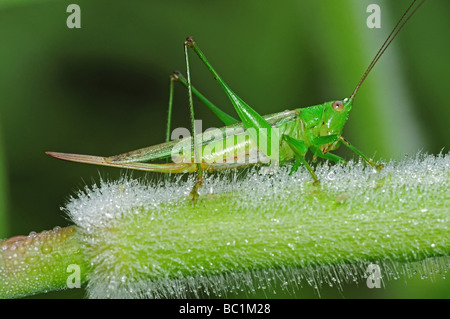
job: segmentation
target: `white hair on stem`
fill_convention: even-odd
[[[358,281],[365,285],[367,264],[374,263],[379,264],[383,274],[383,281],[419,272],[425,275],[446,270],[450,248],[449,215],[450,154],[434,156],[418,154],[414,157],[386,163],[382,171],[378,172],[362,163],[351,162],[346,165],[321,164],[315,169],[321,186],[313,186],[309,173],[301,168],[290,176],[288,167],[277,168],[272,174],[263,174],[257,169],[251,169],[240,177],[236,171],[205,176],[204,185],[200,190],[200,201],[193,203],[187,199],[194,180],[177,177],[171,182],[141,181],[128,177],[112,182],[103,181],[78,193],[77,198],[72,198],[64,210],[80,229],[93,271],[89,274],[88,293],[91,298],[130,298],[221,297],[237,295],[252,295],[257,291],[282,288],[292,292],[307,284],[319,290],[325,285],[341,288],[347,282]]]

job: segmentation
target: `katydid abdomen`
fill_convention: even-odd
[[[263,153],[259,151],[257,143],[251,139],[247,131],[242,123],[238,123],[213,130],[209,130],[201,134],[197,134],[197,140],[201,141],[197,147],[200,155],[200,159],[202,163],[213,164],[227,164],[225,165],[213,165],[215,169],[224,169],[232,167],[238,167],[261,163],[269,163],[270,159]],[[171,158],[176,163],[194,163],[192,148],[192,137],[186,137],[182,139],[168,142],[105,158],[106,162],[117,164],[131,163],[148,161],[167,158]],[[275,128],[281,133],[297,138],[305,137],[303,120],[299,116],[299,110],[286,111],[268,115],[263,117]],[[279,155],[279,162],[283,163],[292,159],[294,155],[285,142],[279,139],[277,148]]]

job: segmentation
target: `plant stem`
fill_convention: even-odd
[[[188,195],[194,181],[146,184],[127,178],[87,188],[67,205],[68,214],[78,226],[39,235],[33,244],[27,244],[28,237],[2,242],[7,248],[0,251],[0,296],[11,296],[63,288],[67,279],[67,264],[80,264],[84,283],[89,277],[88,292],[90,297],[103,298],[176,297],[219,295],[245,289],[254,290],[256,285],[266,286],[277,278],[295,287],[301,279],[318,286],[321,281],[341,285],[347,280],[364,280],[364,271],[369,263],[380,264],[384,280],[410,274],[414,263],[424,261],[425,275],[445,270],[450,252],[449,215],[450,155],[435,157],[431,156],[388,163],[380,173],[360,163],[319,167],[315,169],[321,186],[313,186],[308,171],[301,170],[292,175],[284,168],[271,175],[250,172],[241,178],[232,175],[206,176],[199,200],[193,204]],[[48,239],[54,245],[52,254],[44,255],[43,248]],[[40,263],[26,266],[26,256],[39,256]],[[433,257],[445,259],[431,263],[426,261]]]
[[[68,279],[72,284],[71,276],[75,270],[68,265],[76,265],[80,275],[79,278],[81,284],[85,282],[88,271],[88,264],[85,260],[84,249],[80,236],[75,227],[71,226],[66,228],[57,228],[50,231],[46,231],[36,234],[33,233],[28,236],[16,236],[0,242],[0,297],[7,298],[24,296],[39,293],[67,288]]]

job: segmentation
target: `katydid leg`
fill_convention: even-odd
[[[193,49],[196,54],[205,65],[225,91],[239,116],[244,126],[247,130],[251,128],[248,132],[251,139],[256,142],[264,141],[268,143],[267,146],[271,145],[271,138],[278,138],[278,136],[272,136],[272,126],[258,113],[254,110],[245,102],[231,90],[229,86],[225,83],[199,48],[193,39],[190,37],[186,39],[186,45]],[[271,153],[269,157],[269,150],[261,149],[262,144],[257,146],[262,152],[273,160],[279,161],[278,154]]]
[[[383,165],[374,163],[373,161],[374,160],[369,158],[365,155],[359,150],[347,141],[346,139],[339,135],[330,135],[326,136],[321,136],[314,139],[313,144],[317,147],[324,144],[331,143],[338,141],[342,142],[345,145],[359,156],[370,165],[375,168],[380,169],[384,166]],[[332,157],[336,158],[336,157],[345,162],[344,160],[336,155],[332,154],[328,153],[324,154],[321,155],[320,149],[319,152],[314,152],[315,155],[323,157],[328,155],[329,154],[328,157]],[[329,159],[331,158],[326,158]]]
[[[314,184],[318,184],[320,182],[319,181],[313,169],[308,163],[305,159],[305,155],[308,149],[305,144],[304,142],[283,134],[282,136],[283,140],[287,142],[287,143],[294,153],[295,155],[296,160],[301,162],[307,169],[311,175],[314,180]],[[298,162],[294,163],[293,171],[295,171],[298,167]]]
[[[328,135],[324,136],[320,136],[315,138],[312,142],[313,145],[309,146],[311,150],[315,156],[316,157],[320,157],[331,161],[338,162],[346,163],[346,161],[341,157],[337,155],[328,152],[324,153],[322,151],[319,147],[322,145],[327,144],[334,143],[338,141],[339,141],[340,136],[338,135]]]
[[[325,158],[323,159],[329,160],[335,162],[340,162],[345,164],[346,162],[346,160],[339,156],[328,152],[324,154],[323,154],[321,150],[316,147],[312,146],[310,148],[314,155],[315,155],[318,157]]]
[[[189,101],[190,115],[192,131],[192,148],[194,152],[194,161],[197,166],[197,180],[195,183],[191,192],[192,197],[193,201],[199,197],[198,190],[202,185],[202,160],[199,154],[197,139],[197,135],[195,129],[195,119],[193,101],[192,87],[191,80],[190,71],[189,56],[188,51],[189,41],[186,39],[184,47],[185,60],[186,64],[187,84],[188,95]]]
[[[193,86],[191,85],[192,92],[194,96],[195,96],[217,116],[226,126],[238,123],[238,120],[226,113],[216,106],[211,102]],[[182,74],[178,72],[174,72],[171,77],[171,79],[180,83],[187,88],[188,88],[188,84],[186,79],[184,78]]]
[[[339,140],[340,136],[338,135],[327,135],[325,136],[319,136],[314,138],[312,142],[313,145],[317,147],[326,144],[333,143]]]
[[[365,161],[370,165],[373,167],[377,168],[379,170],[383,168],[383,166],[382,164],[378,164],[373,162],[373,159],[369,158],[365,155],[359,150],[348,142],[346,139],[341,136],[339,138],[342,142],[345,145],[350,149],[361,157]]]
[[[176,81],[176,79],[172,76],[170,76],[169,93],[168,113],[168,116],[166,130],[166,142],[169,142],[171,139],[171,129],[172,111],[173,104],[174,86],[174,81]]]
[[[172,76],[170,77],[169,92],[168,115],[166,130],[166,143],[170,141],[171,139],[171,130],[172,110],[173,104],[174,84],[174,80]],[[168,173],[166,176],[166,182],[169,178],[169,174]],[[166,163],[169,163],[169,158],[166,158]]]

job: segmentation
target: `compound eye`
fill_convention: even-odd
[[[344,108],[344,103],[343,105],[342,101],[336,101],[332,103],[332,106],[335,111],[342,111]]]

